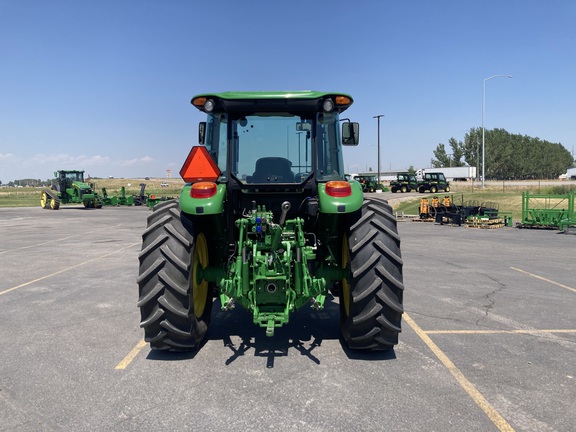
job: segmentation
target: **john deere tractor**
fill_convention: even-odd
[[[338,118],[354,101],[348,94],[310,91],[294,92],[233,92],[202,94],[192,98],[192,105],[208,117],[199,124],[199,145],[192,148],[180,172],[186,183],[179,199],[157,204],[148,218],[139,259],[139,307],[146,340],[154,350],[196,350],[206,336],[214,301],[225,312],[239,305],[251,314],[253,321],[267,336],[273,336],[275,329],[288,323],[293,311],[306,306],[322,310],[327,302],[339,302],[341,334],[351,349],[386,350],[397,344],[403,310],[403,282],[400,240],[392,210],[386,201],[364,198],[360,183],[345,180],[342,145],[358,145],[359,123],[343,122]]]
[[[60,204],[77,203],[81,203],[87,208],[102,208],[102,203],[101,199],[92,187],[84,182],[84,171],[70,170],[59,170],[54,173],[55,179],[53,179],[51,189],[43,189],[41,193],[41,207],[45,209],[51,209],[55,210],[59,209]]]

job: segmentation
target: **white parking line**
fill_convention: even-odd
[[[12,252],[20,250],[33,248],[47,244],[58,244],[60,241],[69,239],[74,237],[78,237],[79,235],[80,234],[66,237],[59,239],[49,241],[36,244],[33,245],[20,247],[18,248],[1,251],[0,250],[0,255],[7,253],[12,253]]]

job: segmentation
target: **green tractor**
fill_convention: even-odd
[[[374,192],[382,186],[377,183],[377,176],[371,175],[361,175],[354,177],[360,184],[363,192],[370,193]]]
[[[399,192],[404,193],[413,191],[417,190],[418,186],[417,179],[415,174],[406,172],[407,173],[398,173],[396,180],[390,182],[391,192],[395,193],[399,191]]]
[[[347,94],[304,91],[299,92],[231,92],[197,95],[192,100],[192,105],[208,116],[199,126],[199,146],[193,147],[179,173],[186,182],[179,199],[157,204],[148,218],[139,259],[139,305],[146,340],[153,349],[179,351],[196,350],[205,338],[215,297],[224,312],[241,305],[267,336],[273,336],[275,329],[288,323],[291,313],[305,305],[322,310],[327,302],[339,302],[341,334],[351,349],[386,350],[397,344],[403,310],[403,282],[400,240],[391,206],[384,200],[364,199],[359,181],[345,180],[342,145],[358,145],[359,123],[340,122],[339,115],[353,103]]]
[[[41,207],[45,209],[51,209],[55,210],[59,209],[60,204],[77,203],[82,203],[85,208],[102,208],[102,201],[91,185],[84,183],[84,171],[72,170],[60,170],[53,173],[56,179],[53,179],[51,189],[43,189],[41,193]]]

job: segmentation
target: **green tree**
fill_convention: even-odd
[[[431,159],[431,165],[436,168],[456,166],[464,166],[465,164],[462,160],[464,153],[464,144],[458,141],[454,138],[450,138],[448,143],[452,152],[447,152],[443,143],[439,144],[434,152],[435,159]]]
[[[521,179],[554,178],[565,172],[574,161],[570,153],[559,143],[554,143],[524,135],[512,134],[503,129],[485,130],[485,173],[487,179]],[[469,166],[478,166],[481,173],[482,128],[471,128],[465,135],[463,143],[451,137],[448,142],[452,150],[452,156],[447,155],[444,144],[439,144],[434,153],[436,159],[432,159],[433,167],[462,166],[461,157]]]

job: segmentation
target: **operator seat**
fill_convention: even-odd
[[[267,183],[271,182],[282,183],[294,183],[294,174],[291,169],[292,165],[291,161],[285,158],[279,157],[264,157],[257,160],[255,166],[255,171],[253,175],[248,177],[248,182],[253,183]]]

